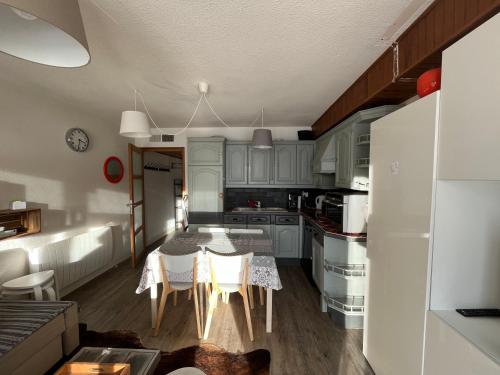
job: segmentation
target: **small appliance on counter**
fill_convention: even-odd
[[[291,193],[289,194],[288,195],[288,209],[297,209],[298,207],[298,203],[299,197],[297,194],[293,194]]]
[[[318,195],[315,200],[316,209],[319,210],[321,210],[323,206],[323,202],[325,198],[325,195]]]
[[[368,196],[367,192],[354,191],[348,190],[339,190],[335,191],[327,192],[323,201],[322,210],[324,216],[326,216],[339,231],[346,234],[363,234],[367,232],[367,227],[366,212],[368,204]]]

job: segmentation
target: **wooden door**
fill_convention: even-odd
[[[296,185],[296,158],[297,148],[295,144],[282,144],[275,146],[274,151],[275,184],[280,185]]]
[[[226,185],[247,185],[247,163],[248,159],[247,154],[247,144],[226,144]]]
[[[145,250],[145,221],[144,198],[144,175],[143,150],[129,143],[128,153],[129,195],[129,201],[128,205],[130,210],[130,243],[132,267],[136,266],[138,258]]]
[[[312,144],[306,144],[300,145],[300,143],[297,147],[297,185],[313,185],[313,175],[312,171],[313,167],[314,145]]]
[[[271,150],[267,149],[258,149],[248,145],[249,161],[249,168],[248,175],[249,173],[248,183],[251,184],[263,185],[267,185],[271,183]]]

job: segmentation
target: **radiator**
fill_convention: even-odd
[[[109,265],[112,261],[113,257],[113,248],[112,231],[110,227],[103,227],[105,228],[96,229],[80,234],[30,250],[29,255],[31,272],[37,272],[47,270],[54,270],[55,272],[58,289],[63,292],[73,285],[80,284],[98,271]]]

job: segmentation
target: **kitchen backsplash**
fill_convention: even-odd
[[[277,207],[288,208],[288,194],[300,195],[303,190],[309,193],[309,197],[307,199],[307,205],[313,208],[316,195],[324,194],[325,190],[317,189],[304,189],[268,188],[264,189],[254,188],[228,188],[225,190],[224,201],[224,209],[229,210],[236,207],[248,207],[248,200],[260,201],[263,207]]]

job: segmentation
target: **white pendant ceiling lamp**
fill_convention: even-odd
[[[134,90],[134,110],[123,111],[121,118],[120,131],[120,135],[125,137],[136,138],[149,138],[152,136],[148,119],[145,113],[137,110],[137,90]]]
[[[148,138],[152,136],[151,130],[149,124],[148,118],[161,133],[162,129],[158,126],[152,117],[146,104],[143,95],[134,89],[134,110],[123,111],[122,114],[120,128],[120,135],[133,138]],[[200,95],[196,106],[192,115],[186,125],[176,133],[168,133],[171,135],[177,135],[187,130],[196,115],[202,100],[204,100],[210,110],[220,123],[229,128],[233,128],[228,124],[218,115],[208,99],[207,96],[209,85],[205,82],[199,82],[198,87]],[[259,117],[261,117],[261,128],[254,131],[253,140],[253,147],[267,149],[272,148],[272,137],[271,130],[263,128],[263,108],[260,116],[256,117],[254,121],[250,124],[250,128],[256,123]],[[137,110],[137,95],[141,100],[146,113]]]
[[[261,149],[268,149],[272,148],[272,134],[270,129],[263,129],[264,116],[264,112],[262,108],[261,113],[261,128],[254,130],[253,135],[252,144],[254,148]]]
[[[78,2],[77,0],[0,0],[0,51],[22,59],[41,64],[58,67],[80,67],[89,63],[90,55]]]

